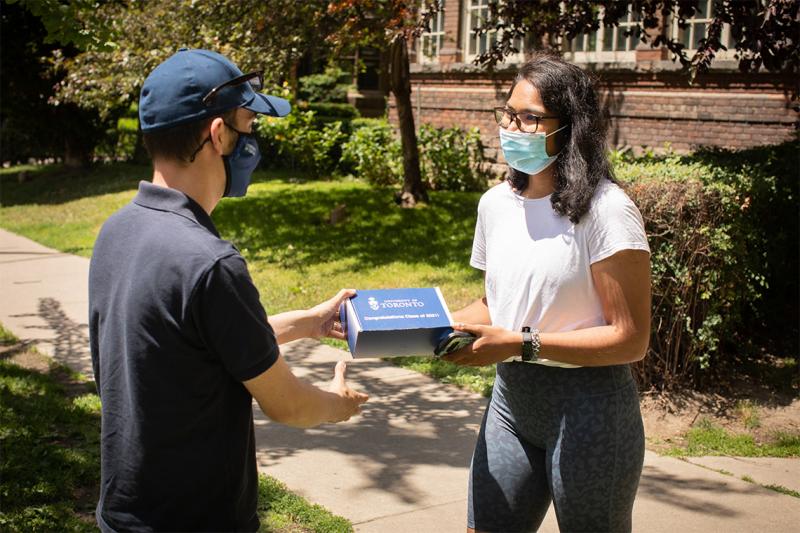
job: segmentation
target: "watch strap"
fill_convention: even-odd
[[[537,328],[532,331],[530,327],[526,326],[522,328],[522,361],[531,363],[537,361],[540,348],[539,330]]]

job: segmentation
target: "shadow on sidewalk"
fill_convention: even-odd
[[[353,386],[371,396],[355,424],[324,425],[316,429],[301,430],[266,421],[260,411],[256,409],[256,433],[261,466],[268,467],[307,450],[323,450],[337,452],[347,456],[349,464],[356,463],[369,484],[357,489],[375,489],[392,494],[406,503],[419,503],[426,498],[410,481],[411,468],[417,465],[436,465],[468,468],[484,408],[488,400],[450,386],[444,386],[423,375],[411,375],[381,360],[366,360],[348,364],[347,379]],[[333,363],[304,360],[300,354],[287,355],[290,366],[310,382],[328,382],[333,376]],[[387,368],[398,377],[376,378],[377,370]]]
[[[58,300],[49,298],[39,298],[38,307],[38,314],[13,315],[17,317],[40,317],[46,324],[42,326],[26,326],[26,329],[37,329],[53,332],[54,337],[50,338],[46,337],[25,340],[23,344],[27,347],[40,343],[47,343],[53,346],[53,358],[59,362],[66,365],[74,371],[84,374],[91,379],[93,374],[91,364],[88,331],[88,325],[76,322],[69,318],[62,308],[62,304]]]

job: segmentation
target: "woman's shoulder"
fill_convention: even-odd
[[[509,183],[506,179],[491,187],[482,194],[480,201],[480,205],[486,205],[514,197]]]
[[[590,206],[590,214],[606,213],[609,210],[613,210],[625,208],[633,205],[633,202],[624,190],[620,185],[608,179],[602,179],[598,184],[593,195]]]

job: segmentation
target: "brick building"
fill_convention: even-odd
[[[739,72],[732,51],[719,53],[713,64],[712,71],[699,77],[692,86],[678,63],[670,60],[666,49],[654,49],[640,43],[636,37],[623,35],[625,27],[631,25],[633,14],[617,28],[601,28],[593,34],[582,35],[564,46],[566,59],[596,73],[600,81],[601,98],[611,118],[610,145],[615,148],[628,148],[639,154],[646,147],[661,152],[669,145],[675,152],[686,152],[701,146],[741,148],[782,142],[796,137],[797,107],[790,99],[799,82],[792,76],[763,72],[745,75]],[[413,46],[411,52],[412,101],[416,125],[427,123],[437,126],[479,127],[491,158],[498,148],[497,128],[490,109],[503,103],[517,66],[526,58],[524,52],[509,58],[491,75],[471,61],[488,48],[494,36],[490,34],[476,37],[472,31],[488,11],[488,0],[444,0],[444,11],[437,14],[428,31]],[[691,19],[688,29],[681,29],[667,19],[665,28],[691,49],[704,34],[713,1],[700,1],[704,16]],[[395,105],[389,98],[389,119],[396,120]],[[724,28],[723,45],[729,38],[729,28]]]

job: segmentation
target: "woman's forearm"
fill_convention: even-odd
[[[451,314],[453,321],[457,323],[483,324],[487,325],[491,323],[486,297],[485,296],[472,302],[472,303],[461,309],[452,313]]]
[[[564,332],[540,333],[541,344],[540,357],[546,358],[565,363],[583,366],[603,366],[635,362],[642,359],[646,352],[649,341],[649,331],[643,331],[639,332],[625,329],[612,325],[601,326]]]

